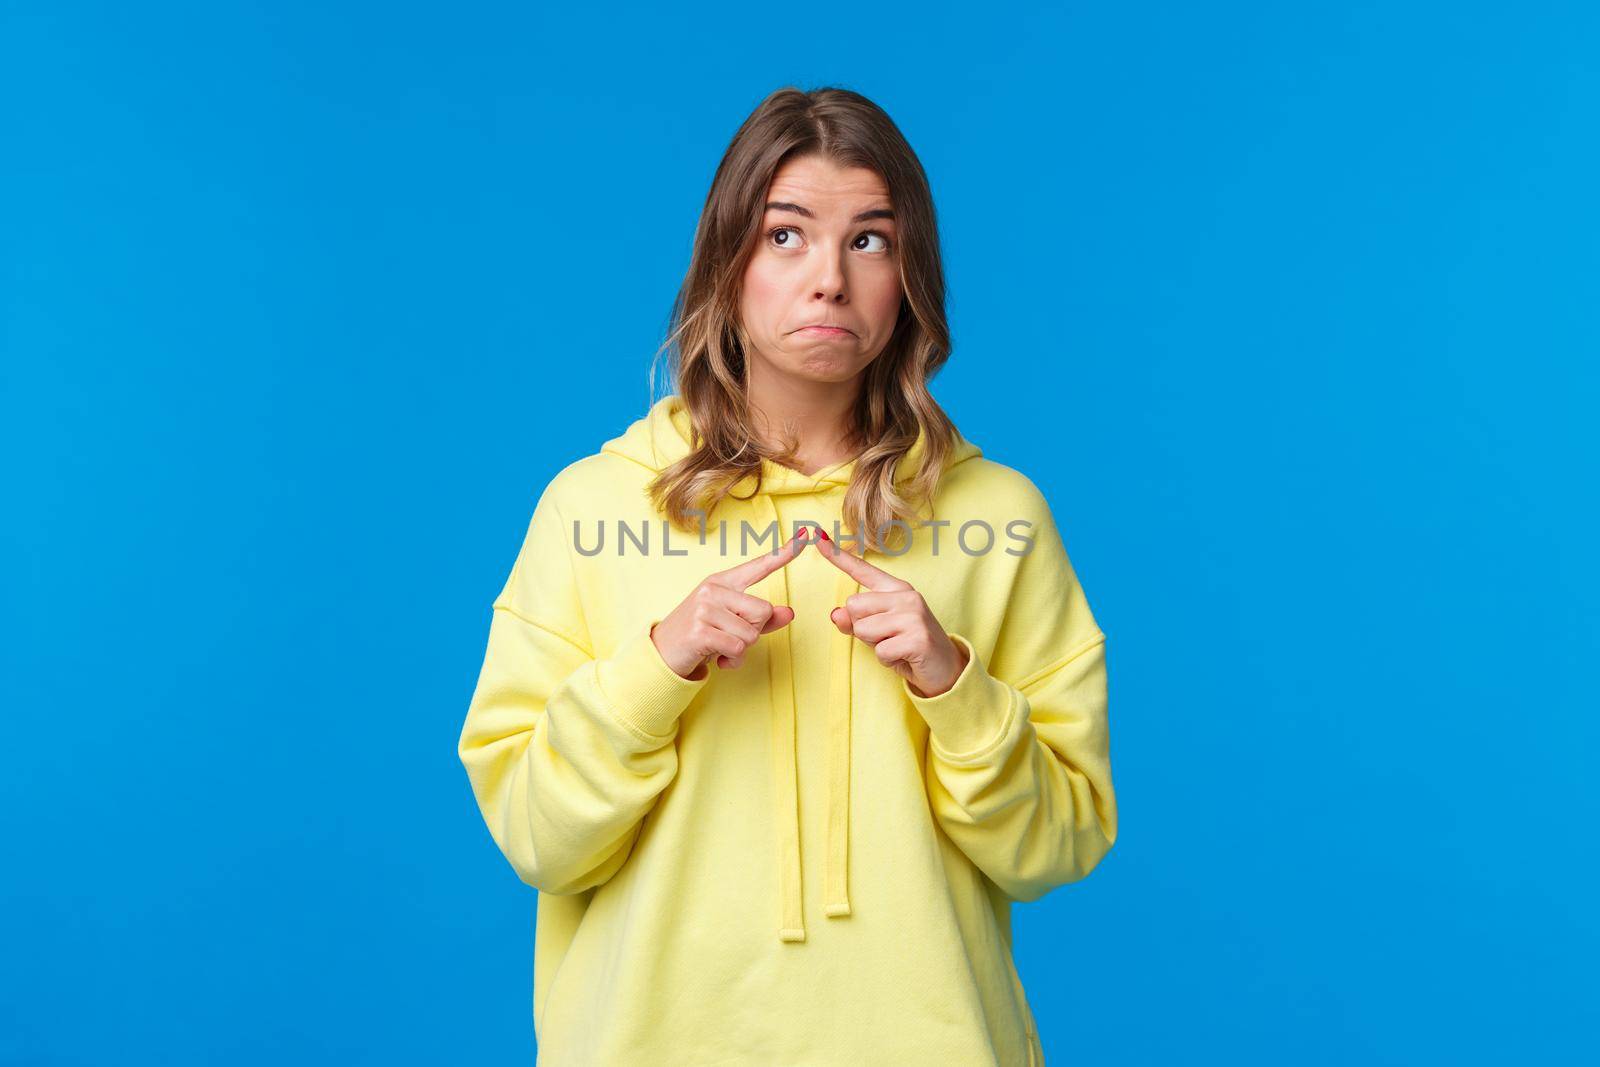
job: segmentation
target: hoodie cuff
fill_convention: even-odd
[[[661,620],[653,617],[622,643],[613,655],[597,663],[598,685],[613,715],[643,739],[660,745],[671,738],[678,719],[711,677],[708,669],[700,679],[689,679],[680,675],[665,662],[650,636],[651,629]]]
[[[942,757],[952,761],[979,759],[1004,737],[1011,722],[1014,706],[1012,688],[989,674],[969,640],[959,633],[946,631],[949,637],[967,652],[967,662],[950,688],[934,697],[919,696],[902,676],[901,688],[929,726],[932,743]]]

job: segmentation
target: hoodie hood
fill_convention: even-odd
[[[680,396],[671,394],[655,402],[646,415],[636,420],[621,434],[604,443],[600,451],[629,459],[656,474],[689,453],[692,447],[690,415]],[[808,475],[769,460],[763,460],[761,493],[775,495],[812,492],[848,484],[856,462],[852,459]],[[895,479],[897,483],[911,480],[926,450],[925,436],[919,433],[918,438],[897,465]],[[959,436],[945,462],[944,471],[982,454],[978,446]],[[743,497],[754,485],[754,476],[734,485],[734,492]]]
[[[805,941],[801,896],[801,862],[795,691],[791,634],[793,623],[759,639],[767,645],[774,788],[774,825],[780,852],[780,940]],[[827,833],[824,914],[833,919],[851,914],[848,890],[852,729],[852,672],[855,668],[858,640],[830,625],[828,706],[825,710],[829,733]],[[657,473],[691,452],[691,420],[680,396],[671,394],[659,400],[620,435],[604,443],[601,449]],[[779,544],[786,539],[774,496],[828,492],[848,485],[856,465],[852,458],[808,475],[763,458],[760,489],[749,502],[779,528]],[[764,579],[760,589],[774,603],[792,607],[787,566]],[[896,468],[896,483],[910,481],[925,453],[925,437],[921,433]],[[959,435],[943,466],[943,472],[982,454],[979,448]],[[861,588],[854,578],[839,570],[833,603],[840,605]],[[735,495],[749,497],[757,485],[753,473],[732,487]]]

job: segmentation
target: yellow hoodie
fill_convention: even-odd
[[[668,530],[644,486],[690,448],[688,418],[678,395],[667,395],[617,437],[560,471],[541,494],[509,578],[493,603],[486,654],[460,737],[459,755],[492,838],[523,882],[538,889],[532,1009],[541,1065],[555,1067],[762,1065],[1040,1065],[1043,1053],[1010,949],[1010,906],[1087,875],[1114,844],[1117,821],[1109,758],[1104,642],[1043,496],[1029,479],[960,440],[934,499],[933,525],[916,526],[899,554],[867,553],[871,564],[912,584],[970,659],[950,690],[921,698],[860,639],[837,631],[828,614],[860,587],[814,547],[746,590],[797,612],[790,624],[758,638],[739,667],[689,681],[665,664],[648,633],[707,576],[777,547],[800,525],[819,525],[836,539],[853,460],[809,475],[766,461],[759,493],[751,476],[706,517],[704,533]],[[907,478],[923,450],[920,439],[896,471]]]

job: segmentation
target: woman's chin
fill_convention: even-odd
[[[833,383],[847,382],[856,377],[862,368],[857,360],[840,358],[808,358],[795,372],[796,376],[811,381]]]

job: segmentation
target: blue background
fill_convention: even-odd
[[[0,86],[7,102],[0,204],[0,454],[5,455],[0,1063],[531,1063],[532,895],[493,847],[454,751],[499,589],[545,480],[638,417],[710,175],[739,122],[773,88],[838,83],[870,95],[898,121],[930,172],[942,223],[956,352],[933,390],[967,435],[1045,490],[1110,643],[1120,843],[1091,878],[1016,910],[1019,962],[1052,1064],[1570,1062],[1593,1054],[1596,932],[1596,539],[1599,17],[1585,4],[1071,4],[1052,9],[606,9],[596,5],[191,4],[89,5],[10,3],[0,27]]]

